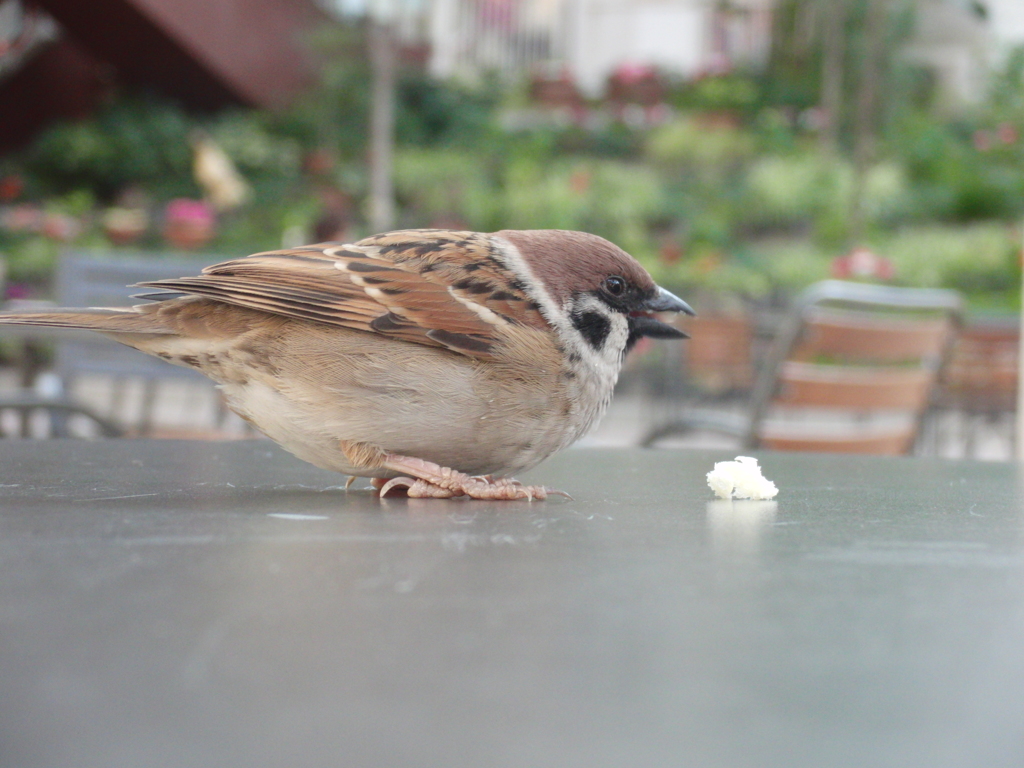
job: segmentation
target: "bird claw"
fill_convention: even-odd
[[[572,496],[563,491],[542,486],[525,486],[519,481],[512,478],[501,478],[495,479],[491,476],[487,476],[487,480],[497,486],[521,489],[533,495],[525,497],[530,499],[535,498],[543,501],[549,495],[558,495],[570,500],[575,500]]]
[[[527,486],[516,480],[508,478],[474,477],[454,473],[448,478],[438,478],[441,482],[437,483],[426,480],[402,476],[390,479],[379,488],[380,497],[384,497],[393,489],[404,488],[409,498],[448,498],[466,496],[473,499],[488,500],[544,500],[550,494],[556,494],[572,499],[567,493],[538,486]]]
[[[397,477],[391,479],[381,487],[379,493],[380,497],[385,497],[389,491],[395,488],[405,488],[408,498],[450,498],[456,495],[453,490],[436,485],[423,480],[406,477]]]
[[[473,499],[488,500],[545,500],[550,494],[572,499],[569,494],[541,486],[528,486],[514,479],[483,475],[473,476],[418,458],[389,453],[382,463],[382,468],[399,475],[388,480],[374,477],[371,482],[383,498],[394,489],[404,489],[410,498],[449,498],[466,496]]]

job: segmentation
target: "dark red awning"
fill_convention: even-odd
[[[196,109],[214,109],[231,103],[269,109],[283,105],[314,80],[314,66],[305,40],[309,32],[327,18],[311,0],[61,0],[36,0],[37,5],[59,21],[64,33],[61,40],[38,53],[17,72],[0,82],[0,152],[23,143],[37,130],[53,119],[87,113],[113,81],[151,88]]]

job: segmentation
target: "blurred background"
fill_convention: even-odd
[[[592,444],[638,444],[699,406],[742,417],[779,333],[805,289],[824,279],[957,291],[963,303],[915,422],[913,452],[1007,460],[1014,451],[1024,195],[1024,4],[1016,0],[96,0],[0,1],[0,253],[7,304],[86,301],[90,279],[120,285],[126,275],[177,277],[182,267],[262,250],[408,227],[580,229],[607,237],[637,257],[657,279],[699,309],[691,343],[642,346],[627,363],[616,404]],[[138,370],[62,338],[4,332],[0,337],[0,385],[14,406],[49,398],[80,404],[121,434],[245,434],[193,380],[161,368]],[[46,432],[26,406],[1,416],[5,434]],[[737,438],[704,428],[661,437],[709,445]],[[99,278],[81,267],[82,259],[126,265]]]

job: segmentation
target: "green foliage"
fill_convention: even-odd
[[[788,228],[798,226],[843,206],[849,191],[849,170],[846,165],[829,161],[815,154],[803,153],[791,155],[768,155],[758,158],[750,167],[747,177],[747,191],[749,202],[747,221],[754,226]]]
[[[881,251],[895,263],[898,279],[911,285],[954,288],[969,294],[1014,291],[1020,286],[1019,249],[1018,236],[1014,228],[996,223],[986,223],[967,226],[930,225],[900,230],[880,243]]]
[[[497,83],[481,88],[470,88],[458,83],[443,83],[429,78],[422,73],[404,73],[398,84],[396,128],[397,141],[400,145],[423,147],[432,146],[477,147],[489,140],[494,129],[493,115],[501,91]]]
[[[502,208],[503,226],[513,228],[548,228],[585,230],[607,237],[639,256],[651,250],[647,235],[647,223],[661,212],[662,204],[657,176],[650,167],[617,161],[592,159],[583,161],[561,161],[552,165],[528,161],[509,162],[503,177],[505,191]]]
[[[106,202],[130,186],[143,188],[159,200],[200,195],[192,176],[191,138],[197,130],[210,133],[254,186],[268,185],[271,193],[279,194],[283,184],[298,178],[301,154],[299,141],[274,132],[271,120],[256,111],[230,111],[214,117],[192,116],[170,101],[129,95],[116,100],[87,120],[60,123],[42,134],[23,154],[19,162],[28,177],[32,196],[45,197],[85,190]]]
[[[1009,145],[1003,144],[988,118],[975,124],[943,124],[925,115],[920,114],[904,121],[902,129],[890,143],[892,153],[904,159],[910,180],[916,192],[915,211],[917,219],[942,219],[956,221],[973,221],[996,218],[1010,219],[1024,215],[1024,150],[1019,141]],[[992,146],[979,148],[975,141],[990,141]]]
[[[13,282],[43,283],[49,280],[59,254],[60,248],[58,242],[42,237],[25,237],[15,239],[7,244],[3,251],[5,258],[7,271],[6,278]]]
[[[308,93],[289,109],[276,116],[273,121],[276,130],[292,138],[305,147],[326,147],[337,152],[344,159],[362,158],[366,151],[371,82],[368,52],[365,43],[365,28],[360,24],[331,24],[320,28],[312,41],[313,47],[319,52],[322,62],[319,86]]]
[[[819,32],[821,28],[810,23],[816,10],[803,0],[780,0],[773,14],[772,45],[768,65],[768,76],[765,82],[766,97],[772,104],[803,108],[816,105],[820,86],[819,78],[821,50],[820,39],[808,38],[808,30]]]
[[[77,189],[88,189],[101,198],[109,198],[129,184],[142,184],[169,197],[195,195],[196,189],[190,178],[191,156],[187,137],[193,124],[184,112],[174,104],[150,97],[133,96],[116,100],[88,120],[58,124],[43,133],[25,153],[23,164],[33,183],[32,191],[39,195],[65,194]]]
[[[763,82],[747,73],[737,71],[720,75],[703,77],[692,82],[676,84],[670,91],[667,101],[679,110],[697,112],[728,112],[749,116],[755,113],[764,100]]]
[[[639,157],[642,150],[644,138],[642,132],[632,129],[621,122],[610,121],[595,129],[585,129],[575,126],[566,127],[555,132],[552,138],[555,150],[560,155],[577,154],[601,157],[632,159]]]
[[[772,289],[783,293],[792,295],[813,282],[828,278],[831,259],[838,253],[830,249],[822,249],[806,239],[787,240],[778,239],[766,241],[755,247],[754,262],[759,265]]]
[[[679,173],[697,174],[706,179],[724,176],[754,156],[755,142],[751,132],[737,127],[725,126],[708,127],[695,118],[681,118],[653,130],[647,140],[646,148],[648,157],[657,165]]]
[[[441,222],[461,221],[470,229],[485,230],[495,226],[500,202],[497,191],[486,164],[472,154],[452,149],[404,149],[397,154],[395,166],[395,183],[403,220],[402,225],[411,227],[436,226]]]
[[[396,157],[396,184],[403,211],[402,226],[429,226],[441,222],[457,222],[474,229],[490,230],[504,228],[549,228],[585,230],[606,236],[639,255],[651,253],[647,224],[661,213],[663,206],[659,179],[650,167],[606,159],[549,160],[543,153],[508,156],[492,155],[486,160],[449,149],[406,149]]]
[[[998,224],[910,227],[891,233],[881,233],[868,244],[894,264],[897,284],[925,287],[953,288],[964,293],[971,306],[988,309],[1011,310],[1018,306],[1021,275],[1015,229]],[[760,241],[727,255],[713,250],[697,249],[679,264],[652,263],[648,265],[658,281],[691,295],[696,291],[733,294],[755,299],[771,296],[793,296],[811,283],[830,277],[831,262],[841,251],[822,247],[803,237],[776,237]]]
[[[894,262],[900,283],[956,287],[973,295],[1013,295],[1020,281],[1015,238],[1008,223],[1024,216],[1024,58],[1021,48],[993,81],[991,101],[954,121],[931,113],[928,77],[888,55],[886,82],[894,91],[884,107],[878,157],[859,181],[849,153],[851,115],[845,116],[839,153],[822,155],[805,108],[817,104],[821,58],[820,26],[810,25],[807,39],[790,36],[792,50],[776,49],[767,77],[736,73],[671,84],[668,97],[675,110],[669,121],[652,129],[634,127],[608,113],[580,125],[557,122],[507,131],[500,120],[502,108],[523,106],[524,87],[515,92],[493,81],[473,86],[433,81],[421,73],[402,71],[398,82],[395,175],[400,226],[461,226],[488,231],[509,227],[582,229],[608,237],[641,259],[662,283],[755,295],[791,293],[828,274],[832,260],[850,248],[850,221],[859,189],[866,244]],[[201,195],[192,176],[191,139],[198,130],[213,136],[255,191],[245,209],[221,216],[211,252],[239,253],[279,246],[285,231],[309,232],[326,200],[352,199],[355,230],[366,183],[370,77],[362,26],[344,25],[322,30],[316,44],[325,61],[322,85],[289,109],[271,114],[242,109],[197,116],[154,96],[126,94],[87,120],[57,125],[4,165],[27,180],[26,197],[84,224],[74,244],[102,243],[99,210],[131,185],[143,188],[155,215],[171,197]],[[47,234],[0,232],[0,244],[15,279],[43,279],[60,247]],[[847,31],[851,62],[863,54],[864,1],[854,0]],[[785,34],[796,33],[802,0],[785,0],[776,19]],[[906,35],[904,10],[897,9],[885,34],[894,41]],[[153,227],[141,247],[161,248],[159,230]],[[322,151],[319,170],[305,160]],[[845,83],[847,102],[852,104],[852,82]]]
[[[843,160],[824,157],[817,153],[807,151],[782,155],[768,155],[761,157],[750,166],[746,179],[746,198],[738,223],[757,231],[790,231],[807,228],[819,243],[841,247],[848,238],[848,218],[854,202],[855,176],[852,164]],[[908,204],[909,191],[903,167],[889,161],[874,165],[867,171],[863,184],[861,204],[869,221],[878,226],[899,220]]]
[[[990,87],[989,103],[994,116],[998,119],[1012,119],[1021,120],[1024,116],[1024,45],[1016,47],[1007,55],[1003,69],[994,73]]]
[[[210,134],[231,158],[241,173],[249,180],[258,184],[261,180],[294,179],[299,175],[303,147],[297,139],[274,132],[261,113],[237,111],[228,113],[209,123]]]

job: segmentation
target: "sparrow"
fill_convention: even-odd
[[[175,364],[196,369],[215,381],[232,410],[295,456],[324,469],[370,478],[382,497],[397,487],[412,497],[543,500],[551,490],[525,485],[511,478],[585,435],[607,409],[625,355],[641,337],[685,338],[685,333],[653,316],[661,312],[694,314],[688,304],[657,284],[639,262],[611,242],[589,233],[555,230],[476,232],[441,230],[405,230],[380,234],[348,244],[332,242],[256,254],[207,267],[197,276],[140,283],[150,292],[133,297],[148,302],[128,308],[59,309],[46,312],[0,312],[0,323],[88,329]]]

